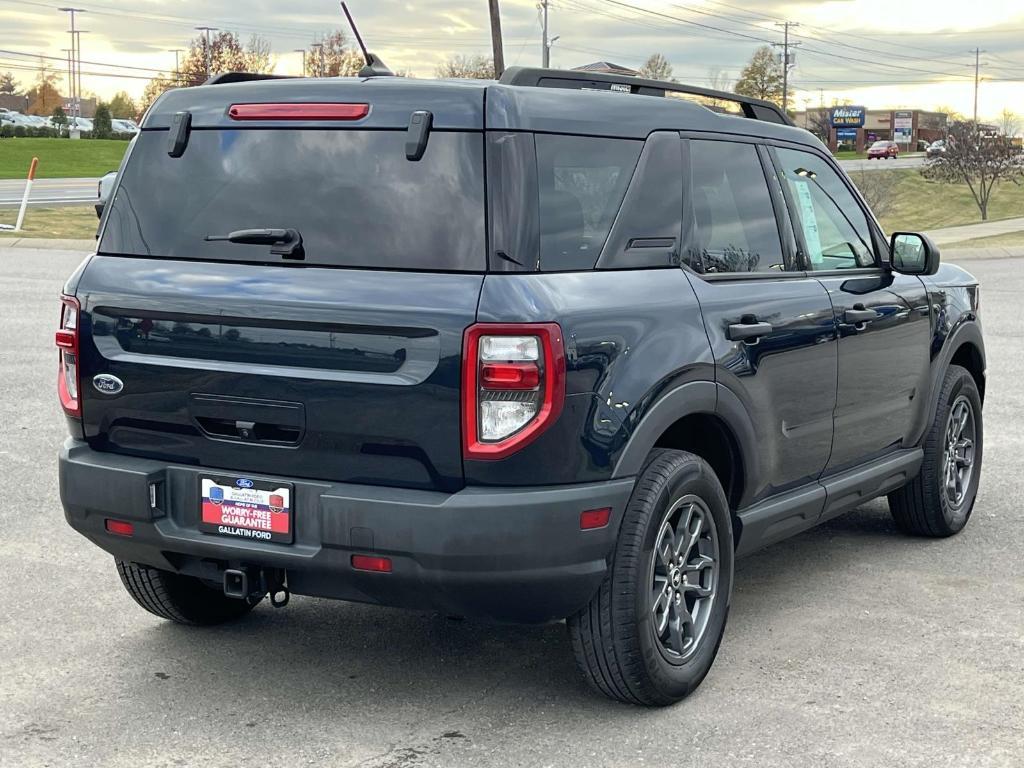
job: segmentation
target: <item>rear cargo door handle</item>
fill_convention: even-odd
[[[844,314],[844,319],[846,323],[853,324],[858,324],[872,321],[879,317],[879,313],[872,309],[867,309],[861,304],[857,304],[851,309],[847,309]]]
[[[742,323],[730,324],[728,327],[728,339],[734,341],[744,341],[755,340],[767,335],[773,331],[773,327],[770,323],[764,322],[751,322],[749,323]]]

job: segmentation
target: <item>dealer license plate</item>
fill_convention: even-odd
[[[252,540],[282,543],[291,543],[294,537],[292,507],[293,488],[291,484],[232,476],[201,476],[200,481],[201,511],[199,529],[204,532]]]

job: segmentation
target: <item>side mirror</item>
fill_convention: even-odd
[[[112,192],[117,175],[117,171],[111,171],[106,174],[99,180],[98,189],[98,199],[95,205],[96,214],[98,218],[102,218],[103,212]]]
[[[923,276],[934,275],[938,270],[940,262],[940,253],[938,248],[926,235],[918,233],[898,232],[892,234],[890,242],[891,264],[893,270],[903,274]]]

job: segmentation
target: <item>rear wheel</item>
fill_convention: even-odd
[[[139,564],[116,560],[117,569],[125,589],[140,606],[157,616],[185,625],[213,625],[235,620],[247,614],[262,598],[237,599],[225,596],[221,590],[215,588],[196,578],[166,571]]]
[[[897,525],[904,531],[912,534],[933,537],[947,537],[962,530],[972,513],[980,478],[983,448],[982,403],[976,383],[968,370],[952,364],[946,372],[933,421],[924,443],[924,457],[919,474],[912,482],[889,495],[890,510]]]
[[[609,574],[589,605],[567,622],[578,665],[589,684],[603,694],[622,701],[651,706],[669,705],[682,699],[699,686],[714,661],[725,628],[733,577],[733,548],[731,520],[725,494],[709,465],[697,456],[685,452],[659,449],[651,453],[626,510]]]

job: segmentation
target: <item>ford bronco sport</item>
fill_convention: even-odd
[[[513,68],[497,82],[438,82],[397,78],[259,79],[236,75],[163,95],[145,116],[104,211],[97,249],[65,284],[59,332],[59,395],[71,434],[59,460],[61,498],[69,525],[114,556],[125,589],[144,609],[174,622],[208,624],[241,618],[265,597],[281,606],[291,593],[414,608],[501,622],[566,621],[578,663],[589,684],[611,698],[648,705],[674,703],[696,688],[710,669],[724,632],[736,558],[886,494],[898,528],[922,536],[950,536],[964,527],[975,503],[981,468],[985,367],[977,282],[918,234],[897,233],[887,240],[860,195],[823,146],[770,103],[673,84],[576,72]]]

